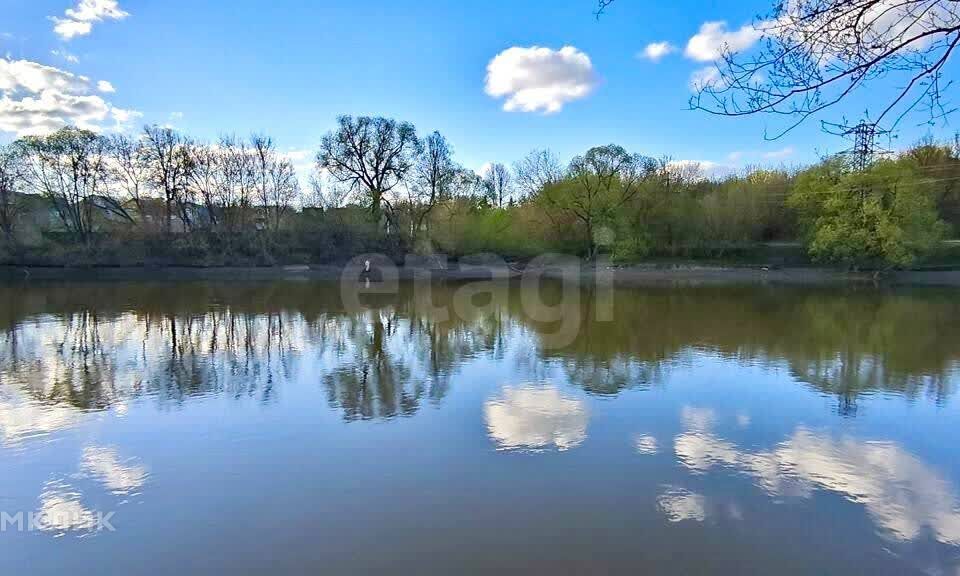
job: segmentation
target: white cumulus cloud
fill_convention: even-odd
[[[97,83],[97,87],[98,91],[105,93],[113,93],[117,91],[109,81],[102,80]]]
[[[503,108],[507,111],[514,111],[554,113],[560,111],[566,103],[583,98],[590,94],[597,84],[598,80],[590,58],[583,52],[572,46],[566,46],[558,50],[537,46],[527,47],[512,47],[501,52],[490,61],[487,67],[485,90],[488,95],[497,98],[506,98]]]
[[[65,40],[70,40],[76,37],[90,34],[93,24],[105,20],[120,20],[128,17],[129,13],[121,9],[117,0],[80,0],[76,7],[67,9],[64,18],[56,17],[50,17],[54,24],[54,32]]]
[[[107,82],[101,82],[94,85],[89,78],[27,60],[11,60],[0,57],[0,132],[10,132],[18,136],[46,134],[68,125],[98,131],[104,130],[109,122],[113,122],[113,128],[118,129],[128,122],[140,116],[137,112],[116,107],[93,92],[96,88],[105,93],[114,87]]]
[[[55,90],[63,92],[74,92],[84,90],[89,84],[89,78],[27,60],[11,60],[0,57],[0,92],[8,93],[22,90],[33,93],[37,93],[46,90]]]
[[[705,62],[717,60],[726,52],[738,52],[750,48],[761,38],[762,32],[751,25],[745,25],[734,31],[727,28],[726,22],[720,21],[712,21],[703,23],[698,33],[689,39],[685,51],[687,57],[697,61]]]
[[[655,62],[676,51],[676,47],[669,43],[670,42],[662,41],[648,44],[641,53],[638,54],[639,57]]]

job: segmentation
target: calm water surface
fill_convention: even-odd
[[[21,532],[8,522],[0,537],[3,574],[655,574],[960,574],[960,414],[956,391],[960,378],[960,292],[931,289],[711,287],[625,289],[601,296],[584,292],[575,307],[583,322],[568,339],[542,309],[524,304],[525,289],[504,286],[456,312],[459,285],[434,286],[428,297],[406,284],[398,295],[364,296],[365,309],[347,311],[335,284],[292,282],[39,282],[0,284],[0,512],[35,517]],[[549,286],[539,292],[547,307],[560,291]],[[104,512],[114,530],[97,529]]]

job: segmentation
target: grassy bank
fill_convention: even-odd
[[[326,246],[313,252],[296,248],[292,238],[287,243],[272,241],[253,242],[226,250],[212,251],[202,240],[186,237],[165,243],[131,240],[123,242],[109,240],[94,246],[48,243],[41,246],[22,249],[15,253],[0,251],[0,266],[35,268],[169,268],[174,267],[197,268],[242,268],[306,266],[318,267],[343,265],[356,255],[368,253],[382,254],[397,265],[402,265],[408,258],[397,247],[384,242],[352,243],[349,247],[341,245]],[[778,242],[750,244],[727,247],[715,256],[676,256],[656,255],[630,261],[615,261],[617,266],[667,269],[689,267],[789,269],[806,268],[843,269],[843,266],[824,266],[812,261],[803,245],[797,242]],[[960,269],[960,241],[948,241],[909,268],[913,270],[945,270]],[[427,262],[445,260],[453,265],[460,262],[475,263],[479,260],[471,255],[434,253],[431,257],[413,256],[415,260]],[[520,266],[534,258],[537,253],[513,253],[498,254],[501,260]],[[609,259],[610,254],[600,253],[598,259]]]

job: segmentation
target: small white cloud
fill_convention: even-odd
[[[290,162],[294,169],[300,182],[305,183],[309,182],[315,168],[315,150],[308,148],[291,148],[286,151],[280,153],[280,157]]]
[[[124,132],[128,131],[133,127],[133,123],[143,117],[143,115],[140,111],[115,108],[111,109],[111,115],[115,123],[113,129],[116,132]]]
[[[92,24],[89,22],[84,22],[67,19],[61,19],[54,17],[51,19],[55,22],[54,32],[65,40],[70,40],[74,37],[88,35],[92,30]]]
[[[686,46],[685,55],[694,60],[704,62],[717,60],[726,52],[739,52],[752,46],[762,37],[762,32],[751,25],[744,25],[739,30],[733,31],[728,30],[726,22],[720,21],[705,22],[697,34],[690,38]]]
[[[488,63],[485,87],[486,93],[495,98],[506,98],[503,109],[507,111],[514,111],[554,113],[560,111],[566,103],[584,98],[592,92],[598,81],[590,58],[584,53],[572,46],[566,46],[558,50],[543,47],[533,46],[529,47],[512,47],[501,52]]]
[[[768,152],[763,154],[763,159],[783,159],[793,155],[794,151],[793,147],[789,146],[778,150]]]
[[[474,172],[481,177],[485,177],[489,173],[492,168],[493,163],[489,161],[481,165],[481,167]]]
[[[99,92],[106,93],[114,93],[117,91],[114,87],[109,81],[102,80],[97,83],[97,88]]]
[[[716,65],[711,65],[695,70],[691,75],[689,85],[692,92],[699,92],[705,89],[712,89],[719,90],[723,88],[724,84],[724,79],[719,69]]]
[[[79,58],[75,55],[64,50],[51,50],[51,54],[55,56],[60,57],[70,63],[75,63],[79,62]]]
[[[120,8],[117,0],[80,0],[76,7],[65,10],[65,18],[55,17],[50,18],[54,23],[54,32],[64,40],[70,40],[76,37],[90,34],[93,24],[105,20],[120,20],[128,17],[129,13]]]
[[[641,53],[638,54],[638,57],[646,59],[655,62],[676,51],[676,47],[669,43],[670,42],[663,41],[648,44]]]
[[[184,116],[183,112],[175,111],[176,112],[171,112],[168,116],[167,122],[163,124],[162,128],[173,129],[177,129],[177,126]]]
[[[743,151],[733,151],[727,155],[727,160],[732,163],[738,162],[743,156]]]

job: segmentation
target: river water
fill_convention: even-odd
[[[345,294],[338,283],[303,281],[16,282],[0,284],[0,549],[4,574],[960,574],[960,405],[960,301],[957,290],[762,286],[664,287],[601,289],[505,284],[402,284],[390,293]]]

